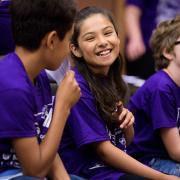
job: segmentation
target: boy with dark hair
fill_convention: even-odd
[[[43,178],[49,176],[53,179],[70,179],[67,174],[57,152],[63,129],[71,108],[79,98],[80,94],[80,90],[72,71],[67,72],[66,76],[57,90],[56,97],[56,101],[52,98],[49,83],[44,69],[54,70],[58,68],[61,63],[68,52],[68,47],[74,17],[76,12],[76,8],[73,0],[13,0],[11,6],[12,24],[12,28],[16,45],[15,52],[9,54],[0,61],[0,111],[1,115],[0,122],[0,178],[9,179],[15,176],[19,173],[25,175],[39,178]]]

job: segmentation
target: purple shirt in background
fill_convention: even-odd
[[[141,10],[142,14],[140,21],[141,28],[143,39],[147,49],[149,49],[149,40],[153,30],[156,26],[157,7],[159,0],[127,0],[126,3],[126,5],[134,5],[138,7]]]
[[[14,138],[34,137],[37,136],[39,141],[44,137],[47,130],[51,121],[52,111],[52,105],[53,105],[50,87],[46,74],[43,70],[35,80],[35,87],[32,83],[28,77],[24,67],[18,56],[14,53],[11,53],[6,56],[0,61],[0,112],[1,116],[0,121],[0,170],[6,170],[14,168],[20,168],[20,166],[14,151],[12,147],[11,140]]]
[[[141,14],[140,25],[143,38],[145,44],[147,49],[149,49],[149,42],[152,32],[160,22],[169,19],[174,18],[175,16],[180,14],[180,5],[179,0],[136,0],[126,0],[126,6],[131,5],[133,5],[137,7],[141,10],[142,16]]]
[[[161,139],[159,132],[160,128],[169,128],[178,127],[180,130],[180,88],[174,82],[163,70],[159,71],[146,81],[144,85],[140,88],[137,91],[130,100],[128,107],[130,111],[134,112],[135,118],[135,137],[133,142],[128,149],[128,153],[129,153],[139,160],[146,164],[153,158],[165,158],[170,159]]]
[[[88,84],[81,74],[75,68],[75,75],[76,79],[80,86],[82,94],[80,100],[75,105],[72,109],[65,128],[59,152],[62,159],[68,172],[72,174],[78,175],[88,179],[95,179],[100,180],[106,179],[117,180],[123,173],[114,169],[109,166],[106,166],[93,150],[90,144],[97,142],[104,141],[110,141],[117,147],[125,151],[126,151],[126,143],[121,130],[117,128],[112,131],[108,130],[108,129],[104,121],[99,114],[97,110],[95,100],[91,92]]]
[[[4,55],[14,50],[14,42],[12,33],[11,22],[11,18],[9,10],[9,6],[11,2],[11,0],[7,0],[5,1],[0,1],[0,55]]]

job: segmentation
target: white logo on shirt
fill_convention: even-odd
[[[92,167],[89,168],[90,170],[102,167],[106,167],[105,166],[104,164],[97,164],[99,163],[96,164]]]
[[[180,119],[180,108],[177,108],[177,123]]]
[[[177,123],[179,130],[179,134],[180,132],[180,107],[178,108],[177,109]]]

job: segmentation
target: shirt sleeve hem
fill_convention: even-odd
[[[160,129],[161,128],[173,128],[178,126],[176,125],[178,124],[174,123],[170,122],[172,123],[161,124],[157,124],[154,128],[156,130]]]
[[[94,139],[83,140],[85,141],[80,142],[77,146],[79,148],[86,145],[97,142],[104,141],[110,141],[110,139],[106,136],[107,137],[103,137]]]
[[[27,132],[21,132],[19,133],[18,131],[18,133],[14,131],[12,132],[8,132],[2,133],[1,131],[0,136],[0,138],[16,138],[29,137],[33,137],[38,135],[33,131],[34,132],[28,132],[28,135]]]

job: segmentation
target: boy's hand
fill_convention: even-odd
[[[66,73],[66,74],[64,78],[60,84],[57,90],[56,97],[56,101],[60,101],[60,102],[64,103],[65,106],[69,106],[67,107],[70,108],[79,100],[81,93],[80,88],[76,80],[75,81],[74,72],[70,70]]]

